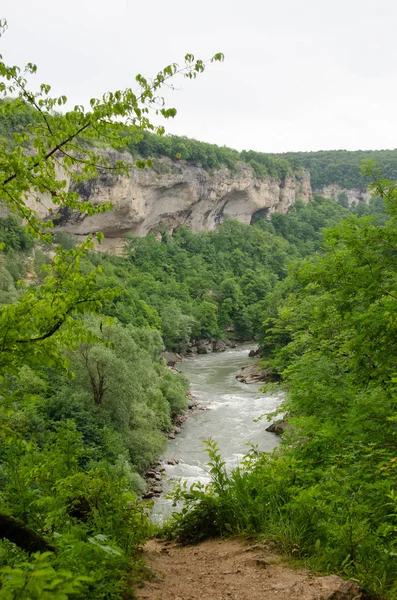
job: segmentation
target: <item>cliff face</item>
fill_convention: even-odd
[[[349,206],[354,203],[356,203],[361,200],[368,203],[372,195],[372,193],[365,188],[358,189],[351,189],[343,188],[337,184],[330,184],[321,188],[313,190],[313,194],[319,194],[327,198],[331,198],[337,201],[341,194],[346,194],[347,202]]]
[[[142,237],[163,223],[171,230],[183,224],[195,231],[212,230],[227,216],[245,223],[251,223],[256,216],[267,216],[273,212],[284,212],[299,199],[306,203],[311,199],[310,175],[305,170],[281,179],[258,179],[250,166],[240,163],[235,173],[225,168],[211,172],[183,161],[173,161],[163,157],[150,169],[133,169],[129,177],[106,175],[98,179],[81,184],[76,188],[82,198],[96,204],[112,202],[113,210],[90,217],[74,214],[62,215],[55,229],[81,235],[102,231],[105,236],[104,249],[122,246],[123,235],[129,233]]]

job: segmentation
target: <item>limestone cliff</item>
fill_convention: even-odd
[[[249,224],[257,216],[267,216],[273,212],[284,212],[299,199],[306,203],[311,199],[310,174],[306,171],[299,171],[282,179],[267,179],[257,178],[252,168],[244,163],[239,163],[235,172],[225,168],[209,172],[199,166],[183,161],[172,161],[166,157],[156,161],[152,168],[132,169],[129,178],[106,174],[97,179],[78,185],[77,190],[82,198],[96,204],[112,201],[113,207],[111,211],[93,216],[82,216],[76,213],[60,215],[55,229],[81,236],[99,231],[105,233],[104,249],[123,246],[123,237],[127,232],[142,237],[163,223],[171,230],[183,224],[195,231],[212,230],[227,216]]]
[[[341,194],[345,194],[349,206],[362,200],[367,203],[373,194],[365,188],[356,188],[350,189],[344,188],[337,184],[330,184],[318,189],[313,189],[313,194],[318,194],[323,196],[327,198],[331,198],[337,201]]]

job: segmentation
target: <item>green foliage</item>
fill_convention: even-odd
[[[211,447],[211,470],[213,481],[206,490],[177,490],[177,499],[186,502],[182,514],[175,517],[174,535],[183,541],[195,538],[196,522],[203,518],[206,525],[205,535],[224,533],[241,533],[274,539],[283,551],[303,561],[312,568],[357,579],[372,594],[391,599],[397,598],[396,493],[396,361],[397,269],[395,248],[397,243],[397,186],[386,180],[379,180],[372,186],[375,194],[384,200],[388,216],[386,224],[374,217],[353,215],[326,231],[323,251],[306,259],[292,269],[286,279],[278,284],[272,293],[262,332],[262,347],[269,365],[281,375],[288,394],[282,408],[289,416],[290,427],[283,436],[281,448],[271,455],[249,455],[241,467],[227,474],[215,447]],[[286,228],[289,222],[280,220],[275,225]],[[291,237],[299,228],[284,231]],[[335,203],[336,211],[346,210]],[[321,199],[320,204],[323,210],[327,203]]]
[[[38,116],[36,112],[32,107],[25,103],[15,105],[12,99],[0,99],[0,105],[2,108],[0,122],[0,136],[6,143],[9,149],[14,148],[14,133],[22,135],[26,127],[31,125],[33,122],[37,122]]]
[[[52,238],[53,221],[40,218],[33,207],[49,199],[61,216],[72,209],[89,216],[109,209],[110,203],[95,206],[84,200],[84,190],[94,179],[108,173],[110,179],[129,172],[131,161],[124,162],[101,150],[124,147],[127,142],[139,141],[146,130],[163,134],[164,128],[149,121],[149,113],[167,119],[175,116],[176,110],[167,106],[159,94],[164,84],[179,75],[192,79],[205,70],[206,63],[187,53],[183,65],[169,64],[150,81],[138,73],[134,89],[117,90],[90,100],[88,109],[80,105],[66,111],[67,96],[52,97],[50,85],[29,83],[38,69],[31,62],[23,68],[6,64],[0,54],[0,204],[4,215],[0,220],[0,319],[1,370],[0,383],[0,522],[7,527],[0,530],[0,598],[6,600],[20,598],[93,598],[100,599],[121,598],[138,578],[141,562],[139,550],[152,529],[138,494],[145,488],[140,473],[151,464],[163,447],[173,417],[186,407],[186,383],[182,377],[173,377],[161,359],[162,341],[157,328],[162,324],[158,312],[138,297],[130,304],[128,295],[118,289],[119,278],[107,285],[100,265],[89,259],[94,246],[90,237],[80,245],[62,232]],[[138,158],[134,166],[142,169],[151,162]],[[0,38],[8,25],[0,21]],[[224,60],[219,52],[209,62]],[[38,553],[37,547],[56,551]],[[119,306],[113,302],[119,293]],[[96,234],[99,244],[104,235]]]
[[[69,234],[65,232],[61,232],[59,231],[54,235],[54,239],[55,243],[60,245],[63,249],[67,250],[71,250],[75,248],[77,244],[76,238],[73,234]]]
[[[65,235],[57,234],[57,248],[46,258],[53,222],[41,220],[26,199],[50,196],[56,209],[91,215],[110,207],[85,202],[85,192],[97,176],[110,180],[129,171],[130,165],[101,150],[127,148],[136,156],[135,167],[151,165],[150,157],[170,156],[202,164],[206,168],[238,169],[240,160],[250,163],[258,176],[285,177],[294,171],[288,161],[254,152],[238,153],[186,139],[162,136],[165,130],[149,121],[150,110],[167,119],[177,113],[158,97],[161,87],[179,72],[192,79],[205,70],[205,64],[188,53],[183,69],[169,64],[150,81],[139,74],[136,79],[138,94],[131,89],[113,92],[63,113],[66,97],[51,98],[48,84],[30,89],[28,79],[36,73],[36,65],[8,66],[0,59],[0,202],[27,225],[26,230],[13,215],[0,219],[0,242],[4,251],[0,267],[0,518],[11,517],[26,536],[32,530],[41,544],[55,546],[56,553],[38,553],[19,540],[18,546],[7,536],[0,543],[0,598],[119,598],[139,575],[139,549],[152,530],[139,496],[144,485],[140,476],[162,449],[173,418],[186,406],[186,380],[170,373],[162,360],[163,338],[169,348],[183,350],[193,337],[223,337],[228,329],[239,339],[250,338],[266,318],[259,335],[273,369],[282,374],[289,390],[288,409],[292,424],[282,451],[265,458],[252,449],[241,468],[228,475],[215,443],[208,443],[212,481],[209,487],[177,488],[175,499],[186,503],[182,513],[175,518],[174,532],[181,541],[234,532],[271,536],[288,552],[322,569],[359,578],[370,591],[397,597],[395,457],[396,303],[396,187],[382,180],[372,187],[377,196],[384,199],[391,219],[384,225],[381,202],[354,207],[348,220],[326,234],[325,251],[321,251],[322,229],[349,215],[344,197],[338,203],[318,198],[308,207],[300,203],[287,215],[258,220],[252,227],[227,220],[216,232],[194,235],[185,228],[144,239],[131,238],[127,259],[94,254],[91,238],[77,245]],[[341,169],[343,183],[355,181],[355,165]],[[296,267],[295,262],[314,253],[318,254]],[[43,245],[32,249],[32,236]],[[59,161],[66,177],[59,177]]]
[[[375,150],[357,151],[335,150],[312,152],[290,152],[278,155],[270,155],[271,158],[282,158],[295,166],[307,169],[310,173],[313,190],[318,190],[330,184],[337,184],[343,188],[352,189],[364,189],[373,179],[369,175],[362,177],[362,166],[369,161],[376,163],[380,168],[384,176],[392,180],[397,179],[397,150]]]
[[[11,250],[18,251],[29,251],[33,246],[34,241],[32,237],[26,233],[26,229],[22,225],[19,219],[9,214],[8,216],[0,218],[0,244],[4,245],[4,249],[8,254]]]
[[[33,556],[33,561],[18,563],[12,567],[3,567],[0,571],[0,579],[1,583],[0,596],[1,600],[13,600],[16,598],[25,598],[31,600],[66,600],[72,594],[77,594],[92,580],[86,576],[75,576],[71,572],[62,570],[55,570],[52,564],[50,552],[42,554],[38,553]]]
[[[41,598],[51,591],[67,594],[69,587],[78,599],[92,593],[98,598],[118,597],[122,591],[124,573],[139,546],[149,533],[150,527],[141,505],[132,491],[128,465],[119,460],[115,463],[94,461],[89,446],[85,444],[72,419],[57,423],[44,423],[37,412],[34,419],[26,409],[11,419],[12,428],[2,445],[2,463],[1,490],[2,510],[12,511],[15,516],[35,530],[49,537],[51,531],[57,546],[57,555],[37,554],[30,561],[20,550],[18,554],[6,543],[0,544],[0,562],[9,564],[0,571],[0,597],[11,598],[25,585],[33,598]]]
[[[232,171],[238,170],[240,163],[250,164],[258,178],[263,178],[271,177],[276,178],[283,178],[288,175],[299,174],[300,169],[295,169],[288,160],[253,151],[244,151],[240,152],[223,146],[223,147],[179,136],[161,136],[146,132],[137,143],[134,139],[126,141],[129,152],[134,156],[138,156],[148,159],[165,156],[174,159],[182,159],[199,165],[208,170],[226,167]],[[170,168],[177,169],[177,164],[170,167],[165,165],[159,161],[154,161],[153,165],[157,173],[164,173]]]
[[[227,219],[215,232],[194,234],[185,227],[179,227],[171,235],[164,231],[161,240],[152,235],[142,238],[129,237],[128,259],[103,255],[91,254],[85,267],[89,273],[95,267],[101,268],[100,286],[114,291],[114,296],[105,304],[104,312],[119,319],[122,323],[160,329],[167,350],[185,351],[190,342],[202,338],[222,338],[229,335],[242,340],[257,337],[266,311],[272,311],[276,283],[284,280],[291,265],[300,258],[321,250],[323,229],[356,212],[356,208],[345,209],[332,200],[317,197],[309,205],[299,202],[285,215],[273,214],[270,220],[259,219],[251,226]],[[375,214],[381,219],[381,206],[372,204],[366,208],[367,214]]]

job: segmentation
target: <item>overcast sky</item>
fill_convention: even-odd
[[[133,85],[136,72],[150,77],[168,63],[181,61],[187,51],[205,59],[221,50],[225,55],[225,63],[214,65],[195,81],[184,80],[167,98],[179,110],[175,120],[166,124],[168,132],[236,148],[273,152],[343,148],[350,149],[397,148],[397,45],[396,40],[397,0],[174,0],[67,0],[1,0],[0,16],[7,19],[9,28],[0,43],[0,51],[8,64],[37,63],[39,80],[51,84],[55,94],[66,94],[73,103],[84,104],[90,98],[111,90]]]

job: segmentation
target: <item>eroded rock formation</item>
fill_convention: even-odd
[[[299,199],[306,203],[311,200],[310,174],[303,170],[282,179],[262,179],[256,177],[252,168],[241,162],[234,171],[224,168],[209,172],[199,166],[183,161],[173,161],[167,158],[156,160],[154,168],[132,169],[130,178],[106,174],[97,179],[78,185],[77,190],[82,198],[96,204],[110,202],[114,205],[111,211],[91,216],[82,216],[76,213],[62,213],[55,229],[82,236],[100,231],[106,235],[102,249],[123,247],[123,237],[127,232],[141,237],[157,229],[162,224],[172,230],[181,225],[186,225],[194,231],[212,230],[227,216],[248,224],[259,216],[267,216],[273,212],[284,212]],[[42,206],[49,208],[48,198]]]
[[[318,189],[313,190],[313,194],[318,194],[327,198],[331,198],[337,201],[343,193],[346,197],[347,202],[350,207],[354,203],[361,201],[368,203],[372,195],[372,194],[369,190],[365,188],[355,189],[351,189],[343,188],[337,184],[330,184]]]

